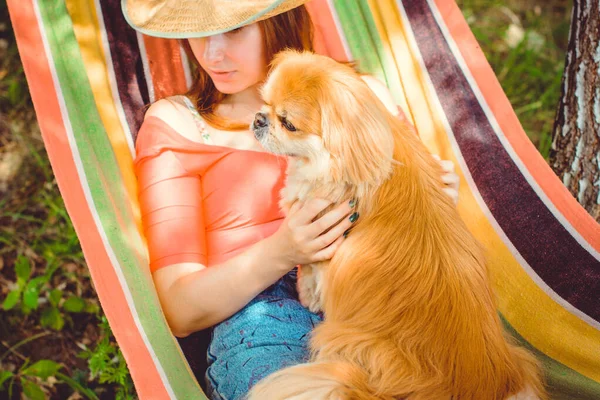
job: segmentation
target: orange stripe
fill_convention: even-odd
[[[43,44],[40,28],[34,10],[32,0],[8,0],[9,9],[22,61],[45,145],[60,191],[81,243],[86,260],[93,261],[88,264],[101,304],[128,363],[140,398],[153,398],[168,399],[169,397],[152,359],[128,308],[123,307],[127,302],[118,279],[113,269],[98,230],[93,228],[95,224],[81,185],[75,162],[72,155],[47,56]]]
[[[177,94],[182,94],[187,92],[187,86],[181,58],[180,47],[178,41],[174,39],[164,39],[143,35],[146,52],[156,100]]]
[[[469,69],[502,130],[515,152],[539,186],[558,210],[569,222],[574,228],[596,251],[600,251],[600,226],[575,199],[552,170],[526,135],[504,92],[458,7],[454,1],[440,0],[434,0],[445,23],[460,51]]]
[[[346,52],[341,37],[342,32],[338,32],[333,15],[327,0],[314,0],[305,4],[308,10],[315,29],[315,41],[316,51],[322,54],[325,54],[334,59],[341,62],[350,61]]]
[[[310,20],[313,20],[314,32],[313,46],[316,53],[328,56],[330,56],[330,53],[327,48],[327,43],[322,31],[322,27],[314,23],[314,19],[312,16]]]

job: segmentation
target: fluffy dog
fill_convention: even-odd
[[[326,320],[314,330],[311,340],[311,362],[284,369],[269,376],[252,389],[249,398],[259,400],[290,399],[385,399],[433,400],[438,399],[495,400],[517,395],[521,398],[545,398],[537,362],[528,352],[514,345],[504,333],[497,313],[482,249],[463,223],[450,199],[442,190],[440,167],[409,128],[390,113],[352,68],[319,55],[287,51],[278,55],[262,92],[266,107],[256,117],[253,127],[255,135],[267,151],[290,156],[286,186],[282,193],[282,205],[284,209],[297,200],[320,196],[338,203],[355,197],[360,219],[330,262],[303,267],[299,288],[311,309],[322,308]]]

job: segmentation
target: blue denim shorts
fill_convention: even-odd
[[[296,288],[296,270],[293,270],[273,285],[266,289],[236,314],[214,327],[207,355],[208,367],[206,374],[207,394],[212,400],[230,400],[243,399],[253,385],[266,376],[280,369],[307,361],[309,354],[308,339],[313,328],[322,321],[322,317],[309,311],[299,303]]]

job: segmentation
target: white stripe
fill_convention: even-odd
[[[44,25],[37,2],[33,1],[34,10],[42,33],[41,36],[44,47],[49,63],[49,67],[56,90],[57,97],[65,127],[69,144],[73,157],[83,192],[89,205],[92,216],[114,270],[117,276],[133,318],[134,322],[153,361],[164,385],[171,398],[175,398],[175,395],[163,369],[152,347],[142,326],[130,292],[122,272],[119,267],[119,263],[104,231],[89,188],[79,152],[74,138],[73,131],[57,74],[50,47],[44,34],[45,30]]]
[[[96,9],[96,13],[101,34],[100,37],[106,59],[106,62],[108,74],[108,78],[111,89],[111,93],[118,117],[123,128],[128,146],[133,157],[135,157],[135,146],[133,142],[133,138],[126,118],[119,94],[110,48],[102,15],[102,11],[99,0],[94,0],[94,5]]]
[[[142,63],[147,86],[149,95],[150,102],[153,103],[155,100],[155,95],[153,83],[152,78],[150,71],[149,64],[145,47],[145,44],[143,36],[140,32],[136,31],[138,45],[140,52],[140,56]]]
[[[468,81],[476,97],[492,126],[496,135],[519,169],[521,173],[538,196],[555,217],[578,243],[595,258],[600,262],[600,253],[590,245],[562,214],[545,194],[516,153],[500,127],[493,113],[489,107],[469,69],[465,62],[459,49],[444,23],[443,19],[432,0],[427,0],[435,18],[457,62],[460,66],[465,77]]]
[[[183,68],[185,80],[186,82],[186,86],[188,90],[190,89],[193,82],[192,80],[192,76],[190,67],[190,63],[185,50],[182,45],[179,46],[181,57],[181,61]]]
[[[432,98],[438,113],[444,125],[446,131],[453,151],[464,175],[466,181],[482,211],[498,235],[522,267],[536,284],[551,298],[569,312],[594,328],[600,330],[600,322],[596,321],[570,304],[559,295],[543,281],[520,254],[509,239],[505,234],[484,201],[475,183],[465,162],[451,127],[447,119],[437,95],[433,92]],[[408,42],[415,57],[419,63],[421,70],[430,88],[434,87],[415,39],[412,33],[412,28],[401,0],[396,0],[405,25],[410,28],[406,30]],[[435,9],[430,3],[433,11]]]
[[[341,41],[343,46],[344,52],[348,60],[353,60],[353,56],[350,49],[349,45],[347,41],[338,15],[335,7],[332,0],[327,0],[327,4],[330,10],[339,37]]]

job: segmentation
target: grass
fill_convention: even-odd
[[[133,398],[135,394],[126,366],[100,308],[76,234],[66,211],[45,152],[7,14],[5,0],[0,0],[0,305],[0,398],[18,399],[23,394],[32,399],[52,398],[123,399]],[[568,36],[570,0],[524,0],[458,0],[459,4],[490,63],[530,138],[547,158],[555,112],[560,94],[560,85]]]
[[[42,141],[11,27],[5,1],[0,0],[0,355],[0,398],[19,399],[23,396],[30,399],[58,398],[65,399],[132,399],[136,395],[127,368],[100,308],[78,240],[55,181]]]
[[[546,160],[550,149],[554,120],[560,96],[560,88],[564,65],[569,31],[572,0],[549,0],[545,2],[528,0],[459,0],[458,4],[499,80],[527,134]]]

